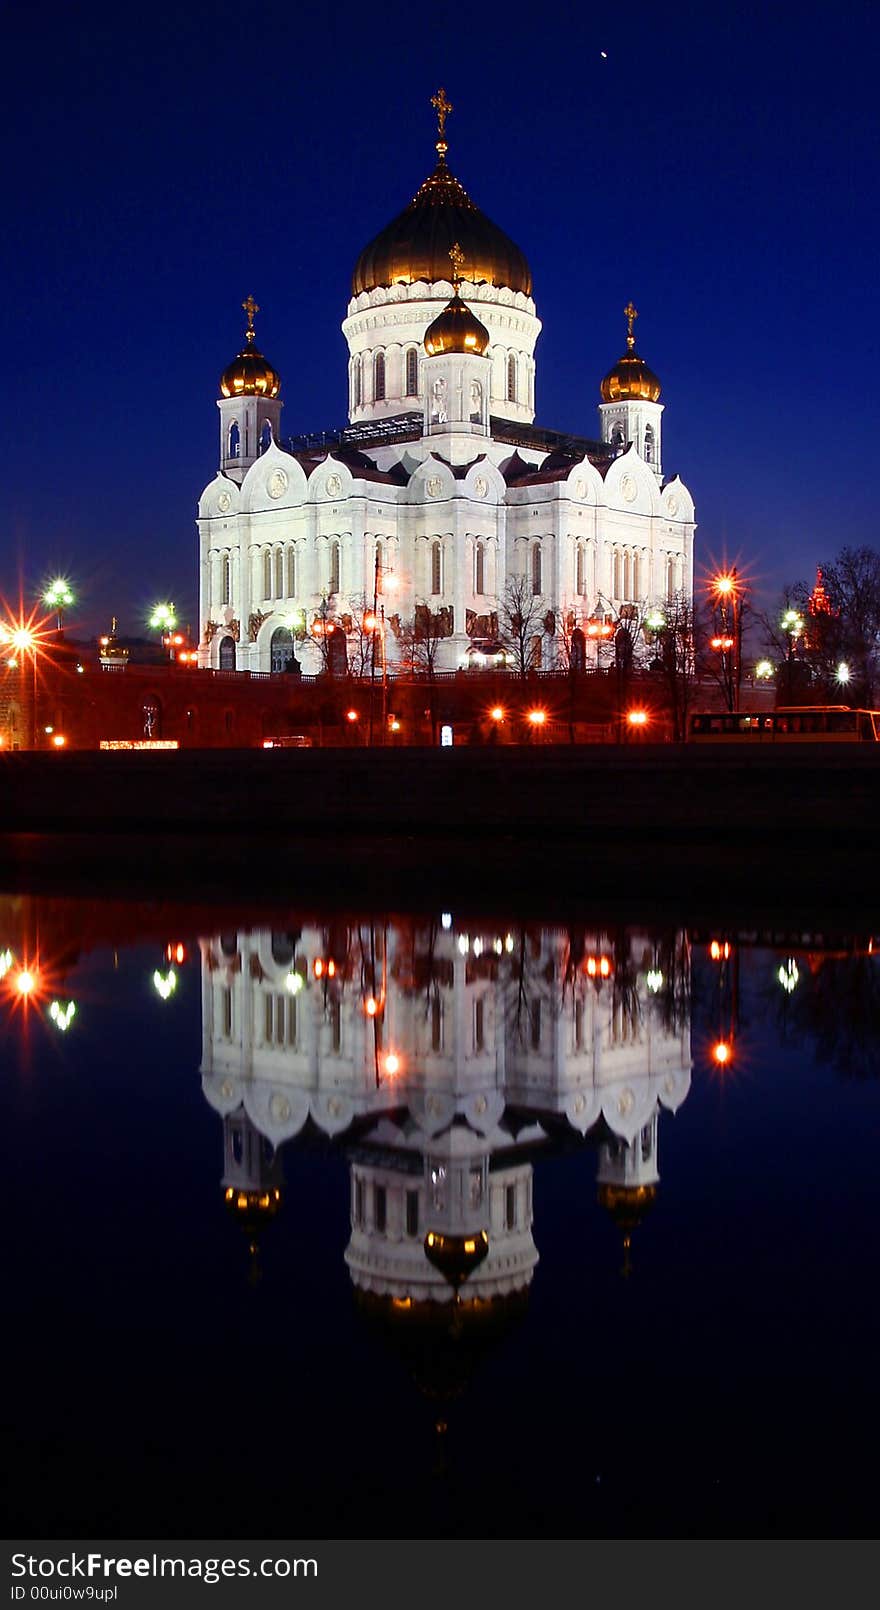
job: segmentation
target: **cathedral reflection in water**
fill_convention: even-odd
[[[359,1301],[372,1313],[403,1326],[490,1319],[523,1303],[539,1256],[533,1234],[533,1160],[588,1144],[597,1150],[598,1200],[620,1226],[627,1263],[631,1234],[654,1201],[659,1182],[658,1122],[661,1109],[674,1114],[690,1090],[690,951],[683,929],[658,941],[646,932],[462,927],[446,916],[434,921],[354,922],[289,932],[226,933],[202,942],[203,1091],[224,1124],[224,1195],[255,1249],[260,1225],[283,1207],[282,1153],[316,1134],[343,1146],[350,1161],[351,1233],[345,1257]]]

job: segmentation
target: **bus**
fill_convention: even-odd
[[[802,706],[780,706],[771,711],[707,712],[693,714],[690,718],[690,739],[694,742],[787,743],[799,742],[848,743],[880,741],[880,711],[856,709],[841,705],[806,705]]]

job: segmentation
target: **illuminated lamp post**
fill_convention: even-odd
[[[8,639],[14,651],[14,663],[18,663],[20,670],[20,687],[23,693],[28,684],[25,675],[25,661],[29,654],[31,659],[30,696],[27,724],[28,738],[28,747],[36,748],[37,663],[37,644],[35,635],[29,628],[22,625],[15,628],[8,633]]]
[[[74,604],[75,596],[64,578],[56,578],[47,589],[43,596],[43,602],[51,609],[56,610],[57,628],[59,635],[63,632],[63,612]]]
[[[711,647],[721,654],[722,680],[729,711],[735,712],[739,710],[742,658],[742,587],[735,565],[730,571],[715,576],[710,583],[716,628],[711,641]]]
[[[169,658],[174,659],[173,636],[177,623],[177,619],[173,604],[167,603],[158,603],[154,608],[149,621],[150,628],[160,633],[163,647],[169,648]]]
[[[804,620],[800,612],[793,608],[789,608],[783,614],[780,624],[787,640],[786,667],[786,698],[790,703],[793,693],[794,667],[798,641],[802,637],[804,629]]]

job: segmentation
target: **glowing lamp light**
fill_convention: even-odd
[[[779,967],[777,973],[777,979],[780,985],[786,993],[791,994],[797,986],[799,979],[799,971],[795,959],[792,957]]]
[[[786,632],[790,633],[793,638],[799,636],[803,630],[803,618],[799,612],[793,609],[789,609],[783,614],[781,622],[782,627]]]
[[[180,942],[175,943],[173,942],[166,946],[165,956],[169,964],[175,962],[179,965],[183,965],[187,958],[186,946]]]
[[[165,633],[172,633],[177,625],[177,618],[173,604],[167,603],[160,603],[155,605],[149,620],[149,625],[151,629]]]
[[[847,684],[850,680],[851,674],[849,666],[844,662],[840,662],[837,667],[835,675],[837,681],[841,684]]]
[[[665,617],[661,611],[655,609],[650,612],[646,618],[646,625],[651,631],[658,632],[663,630],[666,625],[666,621]]]
[[[501,706],[496,706],[491,709],[490,715],[493,722],[500,722],[504,720],[505,714],[504,710]]]
[[[460,954],[463,956],[468,953],[470,946],[469,936],[467,934],[463,934],[458,937],[457,946]]]
[[[28,627],[17,627],[11,634],[11,644],[18,652],[27,652],[34,648],[36,640],[33,632]]]
[[[710,942],[709,953],[711,959],[717,961],[730,959],[731,951],[731,947],[728,941],[721,942],[714,940]]]
[[[546,719],[546,712],[539,709],[529,710],[527,718],[530,724],[536,727],[544,726]]]
[[[177,983],[177,975],[172,967],[164,975],[158,968],[153,975],[153,985],[157,993],[163,1001],[167,1001],[175,991]]]
[[[452,927],[452,914],[447,912],[441,913],[441,927],[443,931],[449,931]]]
[[[646,984],[649,991],[653,994],[657,994],[663,986],[664,980],[663,973],[658,969],[651,969],[646,976]]]
[[[61,734],[54,734],[52,738],[52,746],[58,749],[65,747],[67,741],[65,736]]]
[[[384,1065],[385,1071],[388,1076],[393,1077],[400,1071],[401,1063],[400,1059],[396,1053],[390,1053],[385,1056]]]
[[[767,680],[773,677],[773,665],[769,660],[763,659],[756,664],[755,671],[755,678],[758,680]]]
[[[60,1001],[54,1000],[49,1007],[49,1017],[60,1032],[66,1032],[69,1028],[76,1013],[76,1003],[72,1000],[63,1005]]]
[[[18,995],[25,998],[31,995],[37,987],[37,978],[34,972],[27,968],[22,968],[15,976],[13,980],[13,987]]]
[[[735,594],[737,587],[736,579],[732,575],[725,573],[714,578],[713,584],[713,588],[716,594],[721,597],[730,597]]]
[[[627,712],[627,721],[630,726],[635,727],[645,727],[648,723],[648,715],[646,711],[642,709],[636,709]]]
[[[389,723],[390,731],[397,733],[401,730],[401,725],[400,721],[393,717]]]
[[[0,979],[2,979],[12,967],[14,963],[13,953],[8,948],[0,953]]]
[[[289,993],[295,996],[300,993],[304,985],[304,980],[302,974],[298,971],[292,970],[285,976],[285,986]]]
[[[358,711],[351,709],[347,711],[346,719],[350,722],[356,722],[358,719]]]
[[[377,630],[379,625],[379,618],[374,614],[370,613],[364,617],[364,626],[366,630],[372,632]]]
[[[324,963],[322,959],[317,959],[314,964],[314,976],[319,979],[323,976],[324,970]]]
[[[74,594],[64,578],[56,578],[47,589],[43,596],[44,603],[51,608],[58,610],[70,607],[74,602]]]
[[[365,1012],[368,1017],[374,1017],[378,1014],[379,1008],[379,1004],[377,1000],[374,996],[370,996],[366,999],[364,1008]]]
[[[728,650],[733,647],[733,638],[729,636],[725,635],[723,636],[716,636],[711,639],[711,648],[718,650]]]
[[[714,1043],[712,1047],[712,1058],[718,1067],[728,1066],[732,1059],[733,1053],[732,1045],[728,1042],[722,1040]]]

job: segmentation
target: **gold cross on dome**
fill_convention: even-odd
[[[247,338],[248,342],[253,342],[255,338],[254,325],[254,315],[261,310],[253,297],[249,294],[246,300],[241,304],[244,311],[246,312],[248,320]]]
[[[438,122],[438,132],[442,140],[445,135],[445,124],[447,116],[454,110],[453,105],[447,100],[445,89],[441,86],[437,93],[431,99],[430,104],[436,109]]]
[[[462,279],[461,268],[465,260],[465,256],[457,240],[450,249],[448,254],[451,260],[453,267],[452,284],[457,289],[460,284]]]
[[[631,350],[634,346],[634,337],[633,328],[635,319],[638,317],[638,312],[630,299],[624,310],[624,314],[628,321],[627,344]]]

